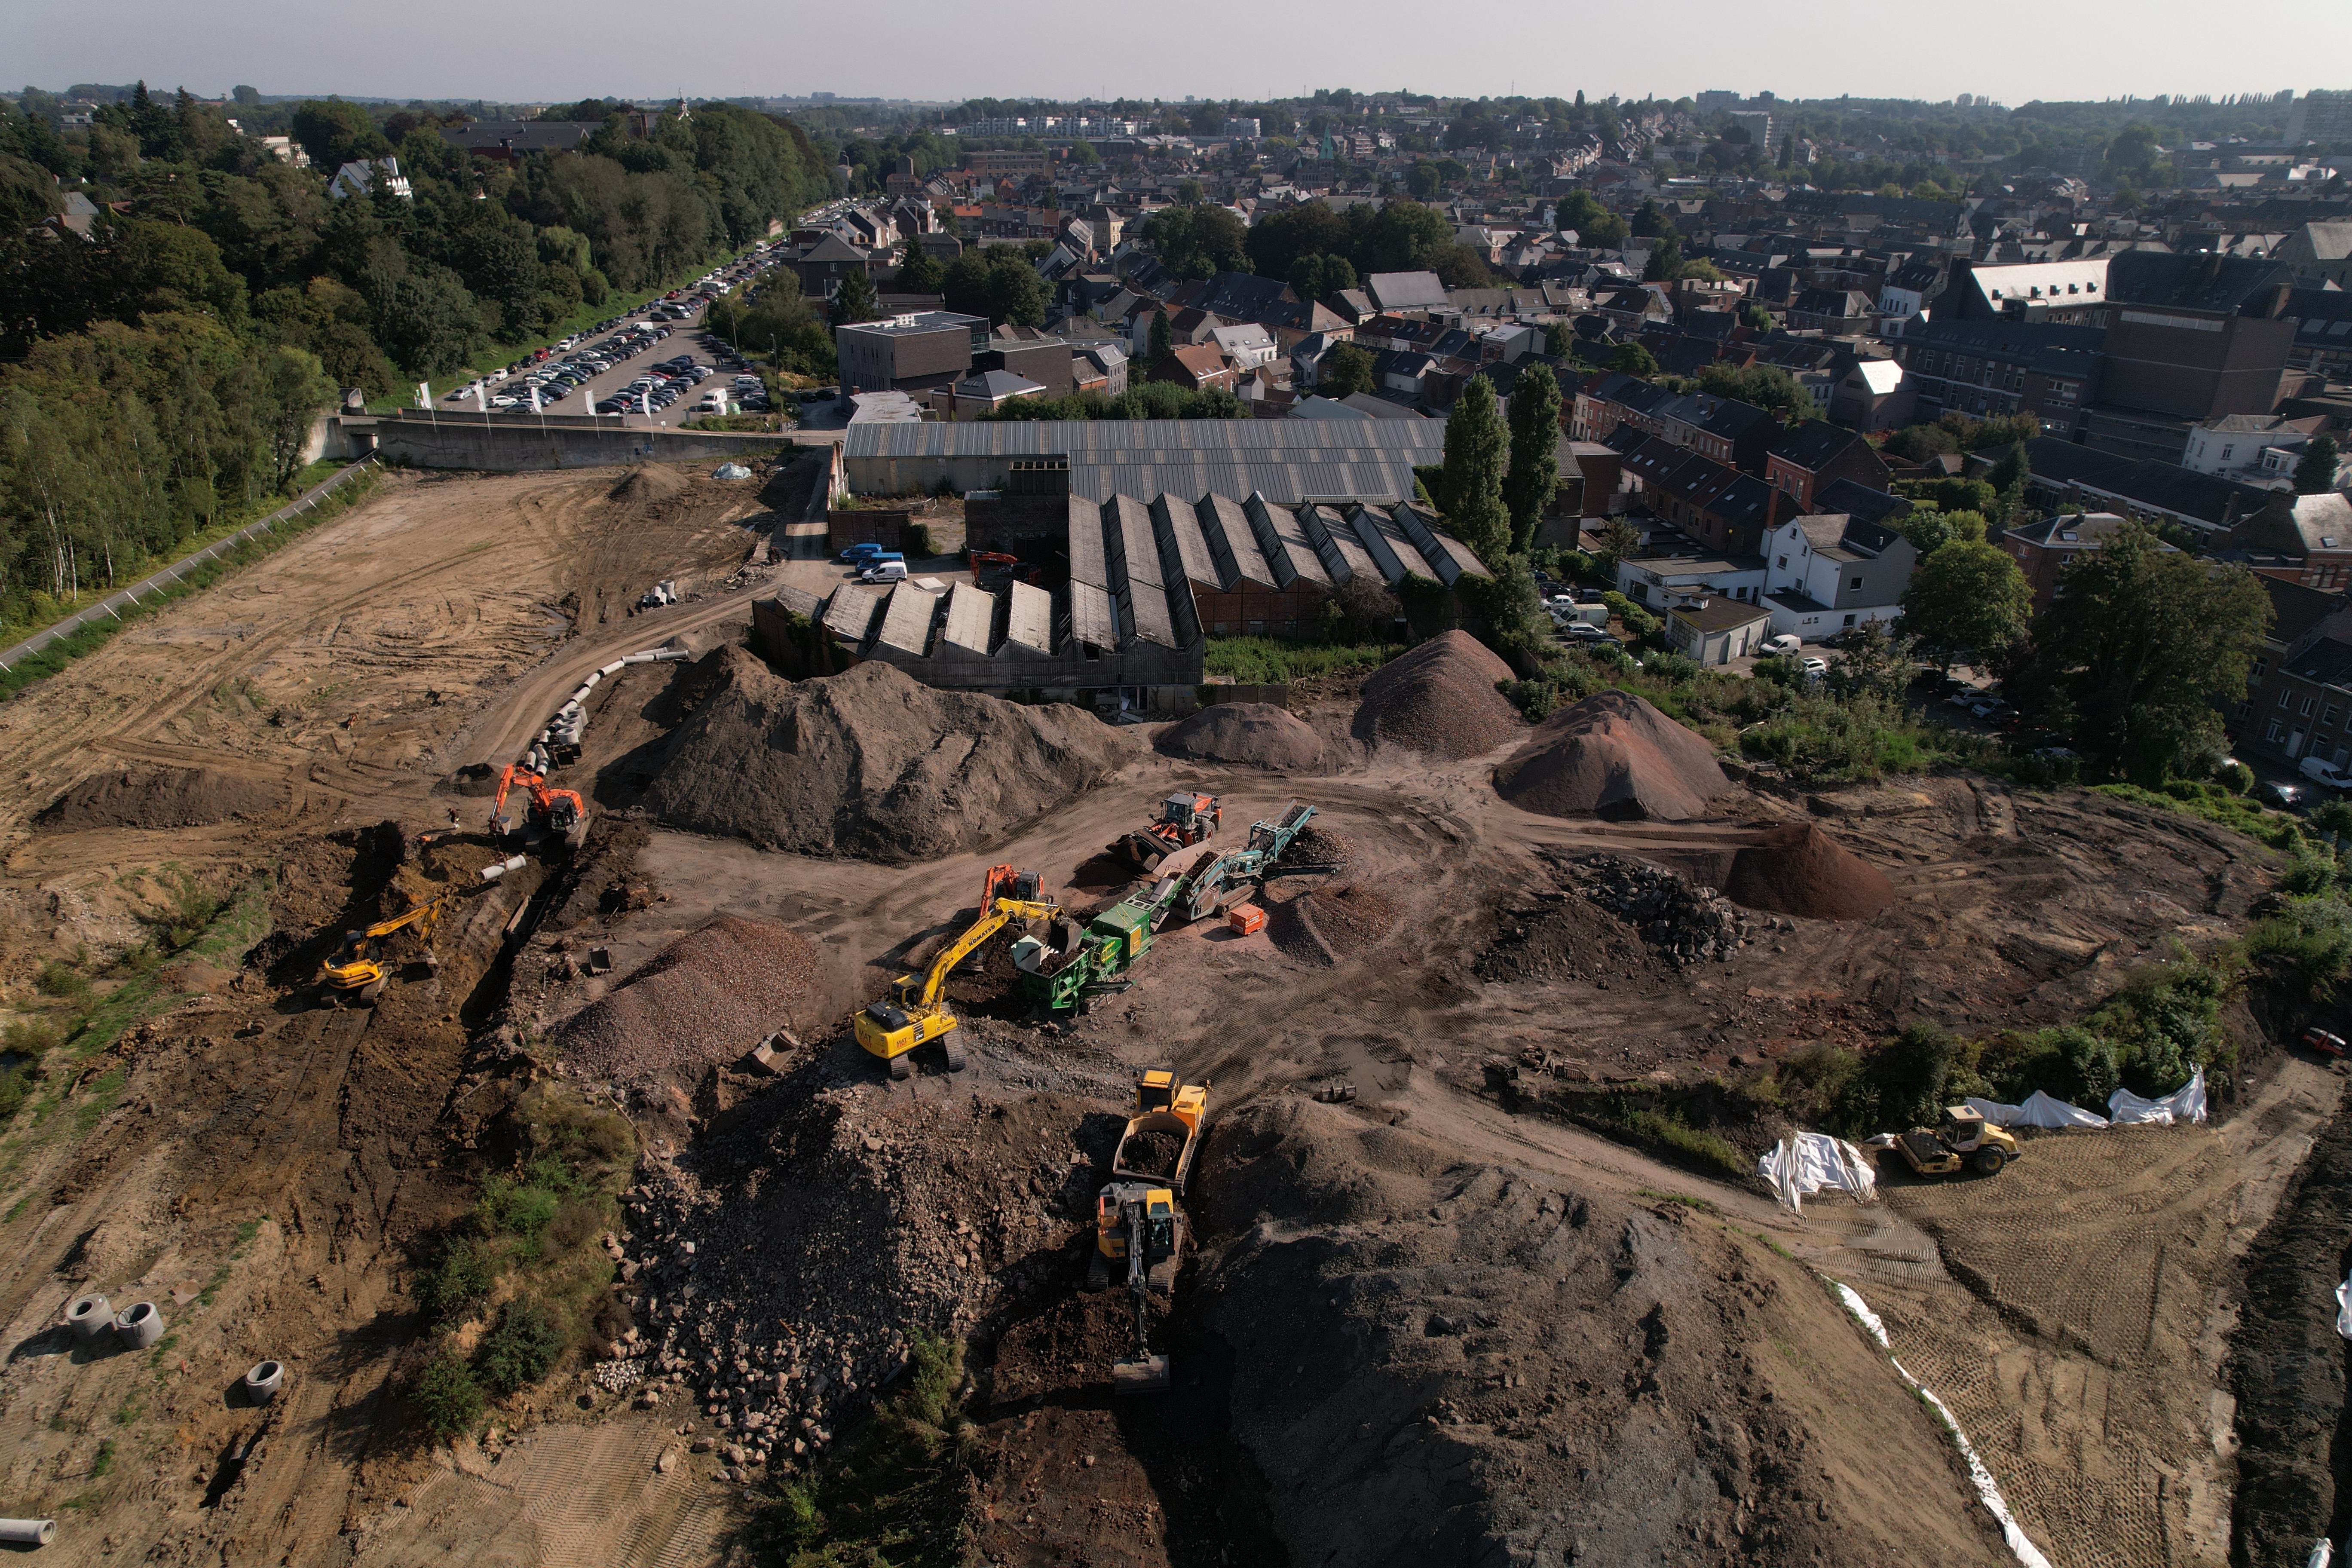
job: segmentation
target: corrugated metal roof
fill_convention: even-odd
[[[1360,518],[1370,521],[1372,530],[1384,542],[1399,562],[1402,572],[1451,584],[1454,577],[1446,570],[1454,565],[1449,556],[1443,564],[1432,563],[1415,544],[1409,531],[1387,510],[1367,507],[1360,511]]]
[[[1333,509],[1318,507],[1305,510],[1309,532],[1334,584],[1340,586],[1360,576],[1378,583],[1385,580],[1380,567],[1358,539],[1346,515]]]
[[[1105,535],[1099,510],[1093,505],[1080,503],[1072,505],[1067,533],[1072,580],[1108,589],[1113,586],[1105,544]]]
[[[1358,507],[1350,514],[1349,521],[1360,548],[1373,564],[1374,570],[1382,582],[1392,586],[1407,574],[1408,563],[1399,552],[1398,542],[1392,541],[1381,526],[1381,518],[1369,508]],[[1427,575],[1416,561],[1410,569],[1417,574]]]
[[[1196,510],[1220,574],[1219,582],[1222,588],[1232,589],[1245,582],[1270,587],[1276,586],[1275,578],[1262,553],[1241,502],[1228,496],[1213,494],[1204,497]]]
[[[1075,639],[1105,649],[1115,649],[1120,642],[1118,614],[1108,592],[1099,585],[1074,580],[1070,585],[1071,631]]]
[[[1328,588],[1332,582],[1297,514],[1277,504],[1267,504],[1263,513],[1266,528],[1259,537],[1271,560],[1278,552],[1286,561],[1292,574]]]
[[[993,596],[971,584],[959,582],[951,586],[941,639],[943,644],[985,656],[989,651],[996,603]]]
[[[1131,583],[1126,601],[1129,613],[1129,625],[1133,637],[1171,648],[1181,647],[1170,605],[1170,595],[1159,587],[1136,579]]]
[[[1412,494],[1412,467],[1442,459],[1444,426],[1437,421],[1202,420],[1147,421],[1107,420],[852,425],[843,451],[846,460],[1065,455],[1070,460],[1073,495],[1097,501],[1118,493],[1142,496],[1169,492],[1191,500],[1212,493],[1239,496],[1261,489],[1277,503],[1294,505],[1309,499],[1401,499]]]
[[[1163,586],[1161,564],[1149,507],[1134,496],[1119,494],[1106,502],[1103,510],[1107,545],[1118,550],[1118,560],[1128,580],[1139,592],[1147,584],[1156,592]],[[1116,531],[1117,544],[1111,545],[1111,534]]]
[[[1187,581],[1222,588],[1223,581],[1194,507],[1180,498],[1162,494],[1153,501],[1151,510],[1155,532],[1162,542],[1163,581],[1171,558]]]
[[[875,647],[893,648],[920,658],[929,651],[931,624],[940,605],[940,596],[915,586],[912,583],[901,582],[890,591]]]
[[[1017,581],[1011,584],[1010,609],[1007,625],[1007,643],[1043,655],[1052,652],[1053,597],[1046,590]]]
[[[845,585],[835,591],[823,618],[824,628],[840,642],[856,647],[864,645],[880,613],[885,595],[884,592],[855,585]]]

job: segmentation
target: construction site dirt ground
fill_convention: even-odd
[[[2226,1562],[2232,1417],[2221,1367],[2243,1255],[2339,1100],[2336,1071],[2279,1053],[2221,1097],[2216,1126],[2039,1137],[2002,1177],[1931,1186],[1884,1171],[1883,1201],[1780,1209],[1759,1186],[1699,1176],[1543,1110],[1549,1089],[1677,1091],[1759,1071],[1814,1043],[1864,1047],[1922,1017],[1979,1032],[2069,1020],[2143,964],[2227,937],[2273,880],[2273,858],[2236,835],[2090,796],[1956,774],[1805,796],[1741,785],[1689,825],[1541,817],[1496,796],[1491,755],[1436,765],[1349,742],[1347,682],[1297,701],[1327,742],[1327,773],[1286,775],[1153,755],[1035,821],[996,824],[980,851],[907,868],[790,856],[625,820],[662,754],[677,666],[631,667],[599,689],[581,762],[558,772],[605,820],[614,884],[647,889],[509,952],[501,932],[547,881],[536,862],[443,928],[438,976],[404,974],[373,1012],[319,1008],[308,976],[382,877],[373,824],[479,826],[485,785],[590,669],[677,637],[696,653],[739,636],[767,575],[742,569],[761,540],[793,561],[822,553],[793,476],[728,485],[699,472],[388,478],[364,505],[0,707],[0,985],[33,1016],[42,965],[136,948],[186,889],[262,888],[257,914],[148,979],[100,976],[99,1001],[144,984],[160,1005],[100,1053],[55,1060],[0,1142],[0,1289],[12,1512],[58,1515],[64,1561],[715,1563],[743,1522],[742,1486],[678,1430],[696,1411],[626,1402],[575,1361],[454,1449],[418,1442],[399,1395],[427,1331],[412,1296],[423,1241],[465,1213],[485,1167],[486,1109],[547,1068],[485,1044],[499,1022],[541,1037],[719,913],[777,920],[819,944],[832,1029],[810,1031],[787,1080],[723,1070],[698,1092],[629,1104],[654,1183],[711,1139],[787,1117],[804,1080],[867,1106],[874,1157],[946,1165],[959,1152],[906,1108],[1070,1097],[1074,1157],[1089,1160],[1135,1070],[1162,1065],[1213,1086],[1197,1257],[1168,1306],[1179,1386],[1158,1406],[1109,1397],[1123,1302],[1076,1290],[1087,1222],[1047,1206],[1031,1241],[961,1265],[988,1465],[966,1523],[988,1560],[1188,1563],[1327,1560],[1292,1531],[1328,1504],[1272,1445],[1313,1438],[1360,1485],[1452,1444],[1429,1506],[1538,1561],[1790,1561],[1936,1539],[1939,1557],[1991,1563],[2007,1554],[1941,1429],[1811,1276],[1849,1283],[1884,1320],[1897,1359],[1948,1403],[2033,1542],[2059,1564]],[[975,977],[968,1071],[889,1082],[847,1038],[848,1014],[968,919],[988,865],[1016,864],[1083,909],[1127,883],[1099,852],[1175,789],[1217,794],[1230,841],[1295,798],[1316,805],[1324,868],[1273,879],[1265,929],[1245,937],[1213,921],[1162,935],[1123,994],[1050,1030]],[[1487,1241],[1452,1214],[1491,1178],[1495,1215],[1524,1210],[1572,1293],[1582,1204],[1620,1250],[1566,1317],[1607,1330],[1571,1358],[1534,1348],[1545,1315],[1497,1282],[1372,1359],[1413,1397],[1360,1421],[1394,1447],[1364,1469],[1340,1432],[1267,1402],[1323,1375],[1289,1329],[1249,1328],[1236,1302],[1311,1249],[1381,1247],[1423,1303],[1469,1291]],[[1678,969],[1572,890],[1580,856],[1616,852],[1721,887],[1734,853],[1786,822],[1813,822],[1893,880],[1896,901],[1865,922],[1775,917],[1727,961]],[[38,813],[95,774],[169,768],[267,785],[275,806],[197,826],[41,827]],[[82,1289],[159,1303],[175,1336],[152,1352],[91,1355],[55,1326]],[[1270,1185],[1262,1150],[1294,1149],[1359,1174],[1346,1204]],[[289,1393],[257,1412],[229,1391],[259,1359],[285,1361]],[[1388,1331],[1333,1292],[1328,1343]],[[1637,1532],[1642,1465],[1673,1539]],[[636,595],[673,577],[688,602],[633,616]],[[1622,1280],[1655,1279],[1658,1318],[1641,1317]],[[1344,1412],[1369,1384],[1333,1383],[1317,1400]],[[610,971],[562,962],[594,945]]]

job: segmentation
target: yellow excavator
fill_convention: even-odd
[[[322,996],[342,1002],[372,1004],[381,995],[389,979],[378,945],[382,940],[414,926],[425,952],[422,961],[430,972],[438,966],[430,944],[439,914],[451,897],[446,894],[399,915],[379,921],[364,930],[346,931],[341,947],[322,964],[320,979]]]
[[[1059,921],[1063,912],[1057,904],[1041,900],[991,896],[974,923],[939,953],[924,973],[902,974],[893,981],[887,995],[859,1011],[855,1021],[855,1035],[860,1046],[887,1064],[892,1079],[907,1079],[913,1069],[907,1054],[935,1039],[943,1040],[949,1070],[959,1071],[968,1063],[964,1050],[949,1037],[960,1022],[945,1004],[944,986],[951,971],[1013,920]],[[992,869],[987,890],[994,896],[1002,883]],[[1032,890],[1036,886],[1033,878],[1024,885]]]
[[[1175,1202],[1185,1188],[1205,1113],[1208,1085],[1181,1085],[1171,1070],[1152,1068],[1137,1081],[1131,1115],[1112,1159],[1112,1179],[1097,1194],[1097,1244],[1090,1254],[1087,1288],[1098,1290],[1108,1286],[1114,1265],[1122,1268],[1132,1310],[1134,1342],[1130,1356],[1113,1366],[1113,1392],[1133,1394],[1164,1392],[1171,1384],[1169,1358],[1149,1349],[1150,1289],[1172,1289],[1181,1263],[1187,1222]]]

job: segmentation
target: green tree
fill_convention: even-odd
[[[1935,656],[1945,670],[1965,654],[1979,668],[2000,664],[2026,637],[2032,593],[2019,567],[2005,552],[1979,539],[1948,537],[1917,561],[1903,596],[1901,632]]]
[[[1087,141],[1082,139],[1073,142],[1067,153],[1066,161],[1072,167],[1088,168],[1099,165],[1102,161],[1098,151]]]
[[[832,301],[831,319],[835,327],[876,320],[879,312],[875,289],[867,274],[863,268],[845,274]]]
[[[1646,348],[1636,342],[1628,342],[1618,347],[1606,361],[1606,368],[1613,372],[1643,378],[1656,377],[1662,370],[1659,363]]]
[[[483,1341],[479,1355],[479,1378],[489,1393],[501,1398],[538,1382],[551,1367],[562,1350],[562,1338],[550,1311],[535,1302],[517,1300],[503,1307],[495,1326]]]
[[[1187,279],[1206,279],[1221,271],[1244,269],[1248,265],[1247,231],[1239,216],[1223,205],[1181,204],[1160,209],[1139,225],[1139,237],[1171,272]]]
[[[283,490],[300,468],[312,426],[333,405],[338,387],[325,376],[317,356],[294,347],[274,346],[256,356],[256,412],[270,459],[270,489]]]
[[[1973,510],[1941,511],[1924,505],[1896,521],[1897,531],[1911,542],[1922,561],[1949,541],[1959,540],[1983,541],[1988,531],[1984,515]]]
[[[1776,324],[1769,311],[1761,305],[1750,303],[1742,308],[1741,318],[1744,324],[1759,332],[1769,332],[1775,329]]]
[[[1406,176],[1406,189],[1413,198],[1427,202],[1442,190],[1443,182],[1435,166],[1428,161],[1417,160],[1411,166]]]
[[[1354,394],[1370,392],[1373,385],[1374,360],[1370,352],[1352,342],[1341,342],[1331,346],[1317,366],[1316,394],[1328,398],[1342,399]]]
[[[2334,489],[2336,471],[2339,461],[2339,448],[2333,437],[2322,434],[2313,437],[2294,470],[2292,482],[2298,494],[2322,494]]]
[[[423,1370],[411,1392],[411,1399],[428,1432],[446,1442],[466,1434],[480,1422],[486,1406],[481,1387],[471,1370],[452,1348],[446,1345]]]
[[[1024,251],[1011,247],[983,247],[968,249],[945,269],[941,287],[949,310],[983,317],[996,324],[1043,325],[1047,300],[1045,286]]]
[[[944,285],[945,269],[938,260],[919,247],[911,247],[894,280],[894,289],[900,293],[922,295],[940,294]]]
[[[1509,511],[1512,551],[1523,556],[1533,548],[1537,529],[1558,491],[1558,456],[1562,401],[1558,383],[1549,367],[1537,363],[1525,367],[1515,382],[1509,404],[1509,465],[1504,481],[1504,497]]]
[[[344,163],[390,154],[394,149],[363,107],[337,99],[306,100],[292,110],[289,129],[293,139],[302,146],[317,170],[330,176]]]
[[[1642,537],[1632,522],[1622,516],[1610,518],[1601,532],[1601,547],[1594,557],[1597,574],[1606,580],[1614,581],[1620,564],[1640,548]]]
[[[1155,368],[1167,363],[1173,356],[1174,347],[1170,319],[1164,307],[1155,308],[1150,329],[1147,357],[1150,365]]]
[[[2153,788],[2186,758],[2219,742],[2221,728],[2216,694],[2244,692],[2250,664],[2272,620],[2271,603],[2256,579],[2243,566],[2222,567],[2169,548],[2141,523],[2128,520],[2061,574],[2056,598],[2033,622],[2034,661],[2027,679],[2017,684],[2036,713],[2072,733],[2074,746],[2096,766]]]
[[[1491,381],[1482,374],[1472,378],[1455,402],[1446,422],[1444,461],[1436,500],[1457,534],[1490,569],[1499,568],[1508,554],[1511,539],[1510,515],[1504,500],[1503,486],[1508,457],[1507,436]]]
[[[1669,228],[1668,232],[1657,240],[1645,263],[1643,278],[1645,282],[1670,281],[1680,276],[1684,264],[1678,237]]]

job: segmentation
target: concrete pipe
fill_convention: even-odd
[[[584,678],[580,689],[583,693],[591,691],[604,679],[604,673],[601,669],[592,672]]]
[[[626,655],[621,662],[625,665],[636,665],[654,662],[653,655],[647,651]]]
[[[133,1350],[145,1349],[154,1344],[163,1335],[164,1323],[160,1312],[153,1302],[143,1301],[135,1303],[115,1318],[113,1325],[116,1335],[125,1348]]]
[[[282,1388],[284,1370],[280,1363],[271,1360],[257,1363],[245,1376],[240,1384],[249,1403],[257,1405],[268,1404]]]
[[[112,1312],[110,1301],[103,1294],[90,1293],[73,1298],[65,1310],[65,1321],[79,1342],[86,1344],[94,1341],[111,1325]]]
[[[625,658],[614,661],[601,668],[597,673],[601,676],[610,676],[623,668],[626,661]]]
[[[656,650],[653,656],[653,662],[667,662],[687,661],[692,657],[688,650],[681,648],[672,649],[666,649]]]
[[[56,1536],[56,1523],[52,1519],[0,1519],[0,1543],[45,1546],[53,1542]]]
[[[517,855],[503,862],[485,868],[479,873],[480,879],[486,882],[494,881],[508,872],[520,868],[527,863],[528,856]]]

